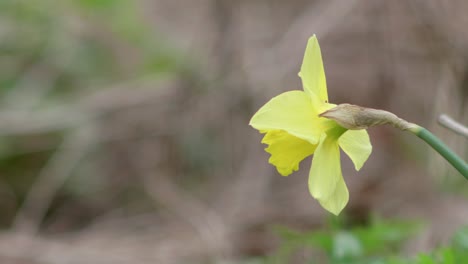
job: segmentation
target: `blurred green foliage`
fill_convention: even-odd
[[[303,232],[295,231],[285,227],[275,227],[276,234],[280,237],[282,242],[279,248],[270,256],[264,259],[254,259],[247,263],[277,264],[282,263],[318,263],[341,264],[448,264],[465,263],[468,258],[468,227],[463,227],[456,232],[450,244],[427,253],[421,253],[415,256],[404,257],[401,253],[401,249],[407,239],[416,234],[420,225],[414,222],[392,221],[385,221],[376,218],[369,226],[348,229],[338,228],[332,228],[326,231],[322,230],[309,232]]]
[[[62,1],[48,0],[35,1],[25,0],[0,0],[0,111],[17,115],[34,113],[47,115],[76,102],[97,90],[113,88],[124,82],[132,82],[144,79],[156,79],[167,74],[179,74],[185,72],[186,62],[182,63],[183,54],[171,46],[147,17],[138,1],[126,0],[66,0]],[[8,132],[0,134],[0,199],[0,227],[8,227],[35,179],[60,144],[64,135],[73,131],[74,127],[48,131],[30,132],[18,134]],[[71,190],[87,190],[87,194],[92,190],[89,186],[102,181],[103,174],[89,161],[87,165],[87,171],[76,170],[70,180],[74,188],[63,188],[60,197],[77,196]],[[106,193],[102,183],[95,192]],[[33,120],[40,125],[40,120]]]
[[[87,87],[96,82],[102,82],[106,83],[132,77],[171,71],[177,71],[179,66],[179,54],[173,50],[168,45],[143,18],[142,11],[138,9],[135,1],[122,0],[114,1],[104,0],[40,1],[40,4],[24,0],[1,0],[0,5],[0,62],[0,93],[16,88],[24,75],[33,67],[39,68],[44,72],[54,76],[52,82],[44,85],[53,86],[53,90],[62,92]],[[125,58],[128,51],[134,52],[130,55],[138,58],[129,65],[131,60]]]

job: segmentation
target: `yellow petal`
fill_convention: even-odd
[[[311,99],[305,92],[296,90],[287,92],[275,97],[268,102],[256,113],[254,115],[250,121],[250,125],[259,131],[266,130],[283,130],[292,135],[308,141],[313,144],[317,143],[324,128],[322,127],[323,122],[328,119],[318,117],[318,112],[316,108],[312,103]]]
[[[372,151],[372,146],[370,142],[369,136],[366,130],[349,130],[344,133],[339,139],[339,145],[343,150],[350,158],[353,162],[356,170],[360,170],[363,165],[370,155]]]
[[[317,199],[323,201],[329,200],[332,195],[336,195],[335,190],[339,181],[342,177],[340,159],[340,152],[337,138],[323,134],[316,150],[314,154],[308,182],[309,190],[312,196]]]
[[[341,212],[348,202],[349,198],[349,193],[346,185],[344,181],[343,177],[340,177],[336,185],[335,191],[327,198],[319,200],[319,202],[323,208],[327,210],[335,215],[337,215]]]
[[[281,130],[269,130],[266,134],[261,142],[270,145],[265,150],[272,155],[268,161],[277,168],[277,170],[281,175],[286,176],[299,169],[299,163],[306,157],[314,153],[315,146],[306,141],[291,135]]]
[[[315,94],[321,102],[327,102],[328,100],[326,81],[326,79],[322,59],[320,47],[317,39],[314,34],[308,41],[303,61],[299,75],[301,77],[304,89],[309,95]]]

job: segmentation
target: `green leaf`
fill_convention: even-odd
[[[363,251],[362,246],[359,240],[354,235],[349,232],[339,232],[334,236],[333,247],[333,257],[337,259],[346,259],[358,257],[363,255]]]
[[[436,264],[435,260],[430,256],[426,254],[422,254],[420,255],[419,255],[417,264]]]
[[[452,241],[453,241],[452,243],[454,247],[457,247],[463,250],[467,250],[468,252],[468,226],[467,226],[458,230],[455,234]]]
[[[441,250],[442,259],[443,259],[442,263],[445,264],[455,264],[455,258],[453,250],[450,248],[445,248]]]

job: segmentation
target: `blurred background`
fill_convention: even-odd
[[[372,227],[375,217],[384,222],[399,219],[422,222],[422,229],[401,241],[393,254],[410,257],[447,244],[457,229],[468,223],[468,183],[416,137],[389,127],[371,128],[369,132],[374,150],[361,172],[356,172],[349,159],[342,154],[343,173],[350,190],[350,203],[340,218],[333,218],[308,194],[307,181],[310,159],[302,161],[299,172],[282,178],[270,164],[259,133],[247,125],[252,114],[273,96],[292,89],[302,89],[298,74],[307,39],[316,33],[322,49],[330,100],[334,103],[349,103],[387,110],[431,130],[466,160],[468,156],[468,141],[437,124],[437,118],[442,112],[468,125],[468,36],[466,32],[468,3],[464,1],[389,1],[351,0],[347,1],[267,0],[0,0],[0,227],[0,263],[265,263],[273,259],[284,242],[275,227],[312,232],[324,232],[338,225],[340,230]],[[314,248],[300,251],[283,263],[327,263],[325,254]]]

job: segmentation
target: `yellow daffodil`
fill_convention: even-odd
[[[303,84],[303,91],[297,90],[286,92],[275,97],[265,104],[251,119],[250,125],[265,135],[261,143],[269,145],[265,150],[271,155],[269,162],[275,166],[281,175],[286,176],[298,170],[300,161],[313,154],[312,164],[309,175],[308,185],[311,195],[318,200],[322,207],[336,215],[340,213],[347,203],[349,198],[349,193],[341,173],[340,156],[340,148],[349,156],[355,166],[356,170],[360,169],[371,153],[372,147],[366,130],[349,130],[341,126],[333,120],[319,116],[336,105],[328,103],[328,98],[325,74],[319,45],[315,35],[309,39],[299,75]]]

